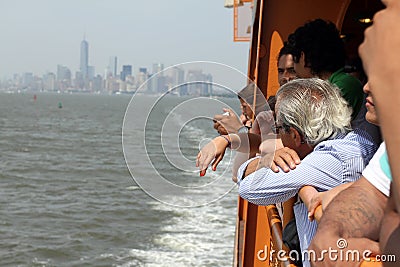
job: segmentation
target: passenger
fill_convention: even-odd
[[[288,42],[292,47],[294,58],[294,68],[298,77],[303,78],[309,78],[314,77],[329,81],[339,87],[342,95],[348,103],[353,108],[352,119],[356,117],[362,105],[364,96],[362,89],[362,84],[355,78],[345,73],[344,69],[346,56],[343,42],[335,25],[331,22],[320,19],[316,19],[307,23],[296,29],[294,33],[290,34],[288,38]]]
[[[288,82],[297,78],[296,73],[294,69],[294,62],[293,58],[292,47],[285,43],[283,47],[281,48],[277,58],[278,78],[279,85],[281,86]],[[264,138],[263,142],[259,145],[259,154],[264,155],[273,152],[277,149],[282,147],[282,144],[280,140],[275,140],[268,138]],[[274,120],[276,116],[275,111],[276,97],[271,95],[268,99],[268,103],[270,108],[273,112]],[[279,206],[278,209],[282,215],[281,209]]]
[[[242,114],[240,117],[240,121],[235,115],[234,111],[230,109],[223,109],[223,112],[227,115],[219,114],[214,116],[214,127],[220,135],[224,135],[231,133],[245,133],[251,128],[253,119],[252,104],[254,100],[254,84],[250,84],[240,91],[238,94],[239,99],[241,103]],[[291,47],[286,44],[280,49],[277,59],[278,81],[280,86],[296,78],[296,74],[294,70],[294,65],[293,56],[291,51]],[[263,105],[264,97],[261,92],[257,88],[257,103],[255,113],[255,117],[260,113],[258,112],[267,110]],[[275,102],[273,95],[268,98],[269,110],[274,111]]]
[[[270,110],[264,96],[254,83],[250,83],[240,91],[238,92],[238,96],[241,106],[242,113],[239,119],[232,109],[224,108],[224,114],[219,114],[214,116],[214,127],[220,135],[225,135],[229,133],[247,133],[251,127],[252,123],[253,117],[258,115],[261,112]],[[256,92],[256,103],[254,115],[253,112],[254,92]]]
[[[400,28],[396,26],[400,17],[400,3],[396,0],[383,0],[386,8],[376,14],[373,19],[374,24],[365,31],[365,37],[364,41],[359,48],[360,55],[363,62],[365,71],[368,77],[371,88],[371,92],[374,96],[375,102],[381,125],[384,140],[387,148],[388,160],[390,164],[390,169],[393,179],[391,187],[390,196],[382,223],[380,235],[380,244],[383,254],[394,254],[397,260],[400,259],[400,249],[399,245],[400,239],[400,156],[399,146],[400,126],[399,120],[396,115],[399,113],[400,93],[399,89],[400,81]],[[387,167],[387,157],[382,157],[380,162],[382,167]],[[397,262],[385,262],[385,266],[398,266]]]
[[[241,166],[238,173],[239,194],[245,199],[257,205],[267,205],[279,202],[283,202],[296,195],[301,188],[306,185],[312,185],[320,191],[328,190],[340,184],[357,180],[365,166],[375,152],[377,147],[364,132],[358,130],[348,133],[350,127],[351,111],[346,102],[341,96],[339,90],[328,82],[318,79],[302,79],[293,81],[281,87],[277,94],[277,123],[275,127],[285,147],[295,150],[302,162],[297,168],[288,173],[282,172],[275,173],[269,168],[260,165],[254,173],[249,174],[250,170],[255,168],[258,164],[259,159],[252,159]],[[308,212],[304,203],[296,203],[294,209],[302,252],[308,247],[316,229],[316,223],[308,221],[307,216]],[[309,263],[305,258],[304,265],[309,267]]]
[[[380,158],[385,149],[384,143],[382,143],[379,149],[362,173],[363,176],[357,181],[340,185],[328,191],[318,193],[314,188],[307,186],[301,189],[299,195],[308,208],[309,213],[309,217],[313,217],[316,208],[320,203],[323,206],[324,214],[319,224],[315,235],[308,250],[315,252],[316,258],[311,258],[314,266],[343,266],[344,262],[338,259],[334,260],[328,257],[320,258],[324,250],[334,249],[338,248],[337,243],[341,238],[345,238],[347,246],[340,249],[345,252],[359,250],[359,257],[352,260],[346,261],[346,266],[358,265],[363,259],[363,252],[369,250],[376,255],[380,253],[378,242],[380,225],[389,193],[390,181],[386,174],[382,171],[379,165]],[[364,91],[367,95],[367,107],[368,111],[366,115],[367,120],[375,125],[379,124],[378,119],[374,105],[374,101],[368,83],[364,87]],[[294,159],[290,160],[286,159],[286,164],[293,164]],[[326,208],[330,202],[332,203]]]
[[[278,66],[278,81],[280,86],[296,78],[297,78],[297,76],[294,68],[294,64],[292,48],[285,43],[283,47],[281,48],[277,58]]]

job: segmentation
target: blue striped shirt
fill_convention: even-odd
[[[325,191],[341,184],[351,182],[357,180],[361,175],[363,170],[376,151],[378,146],[372,142],[370,136],[365,132],[358,129],[345,135],[340,134],[333,138],[319,143],[310,154],[306,156],[296,168],[287,173],[282,171],[275,173],[268,168],[262,168],[243,179],[244,172],[248,164],[252,159],[249,160],[240,167],[238,171],[238,177],[239,193],[241,197],[257,205],[267,205],[285,201],[296,195],[303,186],[308,185],[315,187],[319,191]],[[312,238],[315,235],[317,224],[308,220],[308,213],[307,208],[304,203],[297,202],[294,207],[294,212],[302,251],[308,248]],[[305,266],[309,266],[309,262],[305,261]]]

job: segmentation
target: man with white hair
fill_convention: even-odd
[[[359,130],[350,131],[351,109],[341,96],[337,87],[326,81],[318,79],[298,79],[283,85],[277,93],[276,114],[277,121],[273,128],[281,139],[284,146],[295,151],[302,161],[296,168],[287,173],[282,171],[276,173],[268,167],[259,165],[260,158],[252,159],[243,164],[238,171],[239,194],[245,199],[252,203],[259,205],[267,205],[279,202],[283,202],[296,195],[303,186],[310,185],[314,187],[319,191],[325,191],[343,183],[355,181],[360,177],[363,170],[375,152],[377,147],[371,140],[369,135]],[[307,249],[316,230],[317,224],[308,220],[308,212],[306,206],[298,200],[294,207],[297,226],[302,251]],[[306,257],[303,262],[304,266],[309,266],[309,262]],[[250,174],[248,173],[256,168],[258,169]]]

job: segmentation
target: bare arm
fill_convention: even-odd
[[[346,183],[335,187],[330,190],[323,192],[318,192],[314,187],[310,186],[305,186],[299,190],[299,196],[302,200],[306,206],[309,212],[309,219],[312,220],[314,219],[314,215],[318,207],[321,206],[322,210],[316,219],[318,222],[322,215],[322,211],[324,211],[331,201],[342,191],[346,189],[354,183],[352,182]]]
[[[348,237],[366,237],[374,240],[378,240],[380,223],[383,216],[384,208],[387,202],[387,197],[378,190],[363,177],[361,177],[348,188],[339,193],[327,208],[319,226],[321,229],[335,225],[332,230],[336,232],[339,236]]]
[[[348,188],[340,192],[332,201],[326,209],[318,227],[317,232],[309,248],[315,250],[317,254],[330,247],[336,249],[338,240],[342,238],[346,239],[348,245],[345,249],[370,250],[375,253],[379,253],[379,248],[376,240],[378,240],[380,225],[384,212],[384,208],[388,198],[378,190],[363,177],[361,177]],[[330,265],[326,262],[317,262],[314,266],[340,266],[344,263],[332,262]]]
[[[200,176],[204,176],[209,165],[212,161],[212,169],[215,171],[219,163],[223,159],[225,152],[226,148],[230,145],[231,149],[234,149],[244,153],[248,153],[249,156],[254,155],[258,150],[261,139],[259,135],[248,133],[241,134],[234,134],[219,136],[215,138],[210,142],[203,147],[197,156],[196,163],[196,167],[199,167],[200,171]]]
[[[248,165],[245,171],[244,177],[245,177],[256,171],[258,169],[259,161],[261,160],[257,159],[254,159],[256,160],[251,161]]]
[[[243,153],[247,153],[254,154],[258,152],[259,151],[259,147],[261,143],[261,136],[257,134],[251,133],[242,133],[240,134],[231,134],[230,133],[229,138],[231,142],[231,149],[233,149]]]

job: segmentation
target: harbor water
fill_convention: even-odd
[[[0,147],[1,151],[0,170],[0,266],[228,266],[232,266],[236,212],[237,190],[226,188],[226,193],[218,199],[192,207],[182,207],[161,201],[153,194],[143,191],[140,185],[135,182],[134,168],[139,168],[142,161],[149,158],[139,152],[133,161],[139,164],[129,168],[125,162],[121,134],[126,109],[132,96],[123,95],[53,94],[39,93],[36,98],[31,94],[3,94],[0,98]],[[216,136],[212,123],[203,121],[196,125],[195,121],[180,132],[179,143],[183,152],[189,160],[194,162],[201,139]],[[168,169],[169,162],[165,158],[154,164],[157,170],[168,170],[169,177],[177,177],[179,183],[198,184],[201,179],[196,172],[186,172],[178,168]],[[155,102],[156,96],[135,96],[139,101],[135,105],[148,105]],[[158,145],[151,146],[151,136],[147,140],[146,150],[149,155],[157,154]],[[157,126],[162,122],[146,123],[148,134],[158,132]],[[163,101],[173,106],[177,98],[171,97]],[[129,137],[131,143],[142,142],[133,135]],[[239,106],[237,99],[228,99],[232,105]],[[147,169],[140,169],[140,174],[145,178]],[[226,172],[221,179],[230,180],[230,175]],[[137,114],[136,119],[143,120],[144,114]],[[209,177],[219,175],[211,172]],[[201,194],[208,194],[204,189]]]

